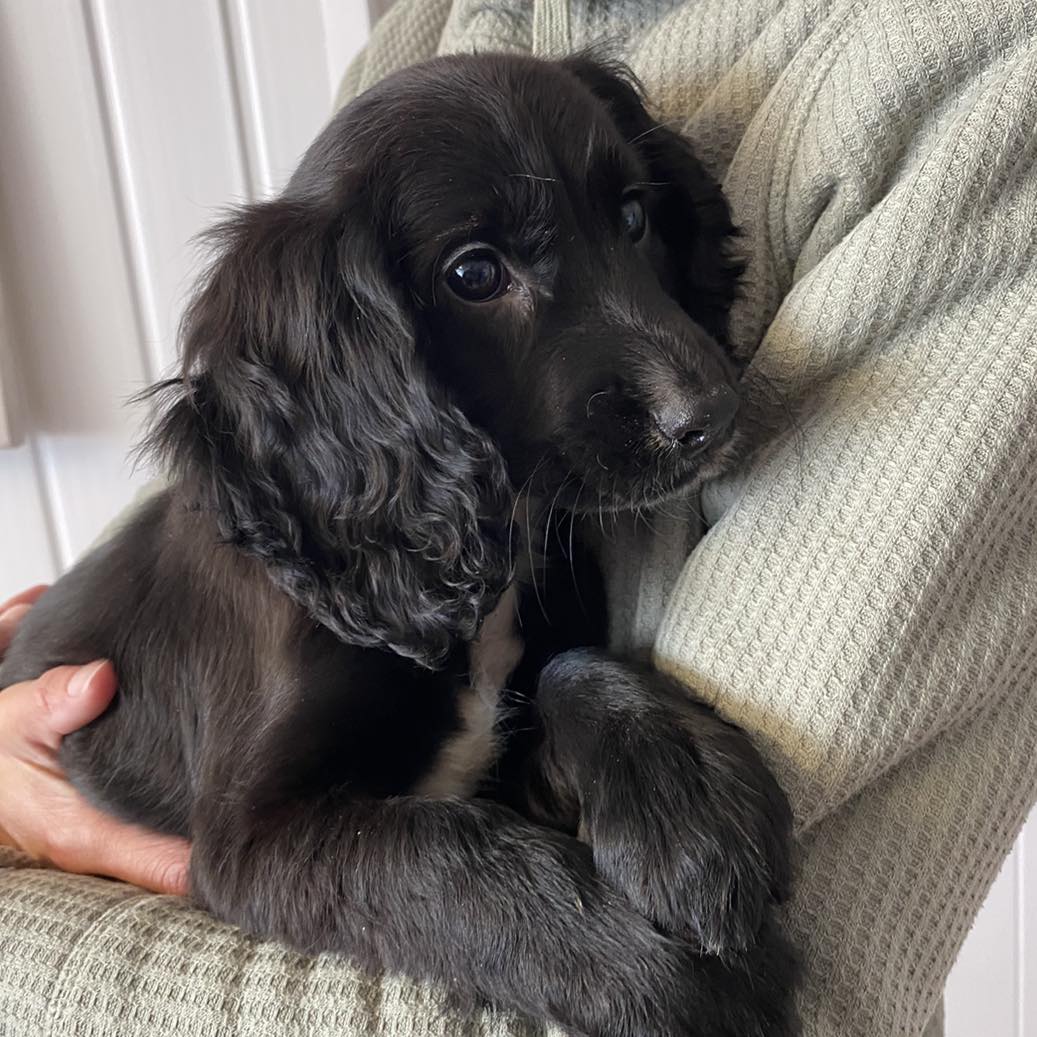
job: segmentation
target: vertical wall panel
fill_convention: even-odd
[[[66,566],[129,497],[133,488],[125,458],[135,438],[135,420],[122,403],[145,382],[140,336],[120,231],[120,220],[87,30],[79,4],[14,1],[0,4],[0,240],[4,253],[4,275],[14,331],[10,348],[24,394],[23,411],[60,554],[58,564]],[[42,541],[36,529],[13,541],[21,549]],[[32,566],[23,556],[17,563],[20,581]],[[39,570],[50,569],[50,561],[41,554]],[[26,493],[23,477],[12,492]]]
[[[306,148],[329,117],[331,96],[325,59],[325,29],[320,0],[306,0],[288,5],[271,0],[223,0],[227,14],[243,127],[248,145],[254,192],[259,198],[271,195],[284,185]]]
[[[1013,1037],[1035,1037],[1037,1033],[1037,814],[1033,814],[1030,819],[1016,848],[1017,862],[1017,879],[1019,890],[1020,915],[1015,935],[1018,958],[1018,984],[1020,996],[1018,1033]]]
[[[41,491],[31,444],[25,444],[0,452],[0,560],[0,600],[36,583],[49,583],[57,577],[59,567],[54,558],[48,533],[50,521]]]
[[[32,442],[23,433],[26,421],[18,371],[13,360],[17,334],[9,307],[5,302],[3,287],[3,270],[0,266],[0,390],[4,424],[0,453],[0,600],[6,599],[14,590],[39,582],[52,580],[58,571],[49,516],[42,490]],[[0,58],[2,58],[2,39],[0,39]]]
[[[372,23],[367,4],[360,2],[345,3],[340,0],[321,0],[324,25],[326,66],[329,88],[329,95],[333,100],[336,95],[345,70],[364,45]]]
[[[274,0],[7,0],[0,5],[0,121],[4,144],[0,159],[0,242],[8,260],[14,324],[20,329],[6,350],[25,390],[26,447],[0,454],[3,495],[22,502],[7,514],[13,527],[22,514],[31,535],[12,528],[0,555],[0,575],[9,587],[70,564],[145,477],[131,474],[126,457],[138,437],[141,412],[124,407],[127,398],[175,362],[175,332],[184,297],[199,267],[191,238],[214,221],[222,207],[278,189],[327,115],[340,71],[328,65],[357,51],[366,35],[366,6],[359,0],[298,0],[290,5]],[[46,545],[55,540],[56,559]]]
[[[241,153],[233,88],[218,4],[210,0],[180,0],[176,3],[141,2],[137,0],[87,0],[95,28],[107,103],[116,141],[117,169],[126,205],[125,213],[141,297],[147,301],[146,342],[156,372],[169,367],[175,359],[175,332],[183,299],[199,266],[191,238],[215,220],[221,207],[247,200],[250,193]]]
[[[27,443],[0,451],[0,601],[18,591],[36,583],[52,581],[58,574],[59,568],[50,538],[49,519],[31,443]]]

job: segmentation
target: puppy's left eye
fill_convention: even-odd
[[[623,227],[628,237],[635,243],[642,239],[646,231],[647,219],[642,202],[635,196],[625,198],[622,204],[621,213]]]
[[[504,268],[499,258],[490,248],[482,247],[464,252],[449,263],[445,271],[445,280],[452,291],[459,297],[468,301],[483,302],[495,298],[507,285]]]

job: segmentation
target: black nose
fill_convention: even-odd
[[[699,395],[676,397],[654,408],[652,412],[654,423],[662,435],[672,442],[692,446],[705,444],[716,439],[732,425],[739,406],[739,395],[727,385],[721,384]]]

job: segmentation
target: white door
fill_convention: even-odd
[[[125,405],[128,397],[173,367],[176,318],[197,265],[189,240],[212,221],[220,206],[265,196],[280,186],[328,114],[339,76],[368,33],[367,8],[359,0],[0,0],[0,386],[0,599],[31,583],[51,580],[76,558],[146,478],[126,461],[139,434],[140,410]],[[995,886],[949,984],[946,1029],[950,1037],[1037,1037],[1037,824],[1031,822],[1028,848],[1025,836]]]

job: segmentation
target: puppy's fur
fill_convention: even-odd
[[[726,251],[733,229],[720,191],[679,136],[650,120],[628,75],[583,56],[556,63],[515,56],[441,58],[394,75],[342,110],[312,146],[281,198],[242,210],[215,231],[216,259],[185,316],[183,379],[156,387],[163,406],[149,444],[167,463],[172,482],[118,534],[68,573],[31,611],[0,671],[2,687],[57,665],[113,658],[122,689],[111,711],[63,743],[62,762],[92,801],[125,818],[193,838],[192,895],[219,917],[309,951],[339,950],[365,965],[440,980],[457,994],[518,1009],[587,1035],[791,1035],[791,957],[771,917],[788,884],[789,807],[747,739],[657,672],[609,657],[592,531],[602,511],[646,506],[724,469],[736,452],[737,368],[724,329],[739,270]]]

